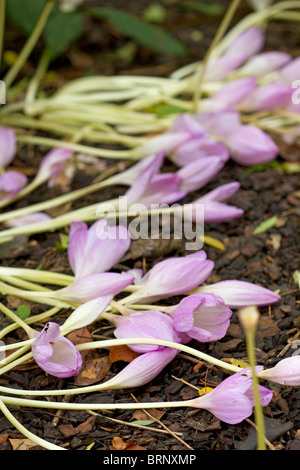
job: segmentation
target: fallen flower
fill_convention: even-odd
[[[240,187],[240,183],[234,182],[220,186],[201,197],[195,200],[192,204],[193,207],[192,214],[193,221],[198,221],[198,216],[197,205],[203,205],[204,213],[204,223],[221,223],[242,216],[244,213],[243,209],[220,202],[230,197],[237,192]],[[200,217],[202,217],[202,210],[200,213]]]
[[[141,300],[151,302],[176,295],[181,295],[186,293],[205,281],[212,271],[214,266],[213,261],[206,259],[206,254],[203,250],[198,252],[181,257],[172,257],[159,262],[140,280],[139,285],[140,289],[129,297],[128,301],[133,303]]]
[[[206,185],[209,181],[215,177],[224,166],[225,161],[221,158],[212,156],[210,157],[204,157],[197,160],[184,166],[179,170],[177,171],[177,175],[181,177],[182,181],[180,184],[180,189],[189,192],[196,191],[200,189]]]
[[[80,370],[82,363],[82,359],[81,355],[72,342],[61,335],[59,324],[52,322],[48,322],[41,332],[36,337],[32,343],[32,353],[35,360],[41,369],[50,374],[57,377],[64,378],[73,376]]]
[[[56,148],[47,153],[43,159],[40,165],[36,176],[34,181],[35,185],[39,185],[47,181],[50,187],[54,181],[60,174],[64,172],[69,163],[73,153],[72,149],[62,148]]]
[[[216,341],[224,337],[229,326],[232,312],[224,302],[222,298],[214,294],[195,294],[186,297],[175,307],[168,307],[164,310],[171,315],[174,322],[174,326],[177,331],[185,334],[188,341],[192,338],[202,342]]]
[[[28,181],[26,176],[21,173],[17,171],[12,170],[8,170],[0,176],[0,200],[10,199],[17,194],[26,186]]]
[[[229,424],[236,424],[241,422],[252,414],[254,405],[253,391],[252,386],[252,377],[246,372],[250,369],[245,369],[229,377],[222,382],[213,390],[193,400],[190,400],[184,404],[194,407],[208,410],[218,418],[223,421]],[[261,405],[265,406],[269,404],[273,396],[273,392],[265,387],[259,386]],[[259,373],[261,367],[257,365],[256,369]]]
[[[0,167],[3,168],[7,167],[11,163],[15,156],[17,148],[16,137],[13,129],[7,128],[0,125]]]
[[[296,355],[280,360],[274,367],[261,371],[258,375],[258,377],[280,384],[288,386],[300,386],[300,356]]]
[[[70,232],[68,250],[68,257],[70,265],[74,273],[76,278],[88,275],[107,271],[113,267],[122,257],[128,250],[131,242],[130,235],[126,227],[122,226],[110,226],[105,218],[93,223],[89,229],[84,222],[75,221],[70,224]]]
[[[36,212],[31,214],[11,219],[10,219],[5,223],[10,227],[16,227],[34,223],[43,222],[49,220],[51,220],[51,216],[45,213],[40,212]]]
[[[246,306],[256,305],[257,307],[270,305],[280,300],[281,296],[268,289],[249,282],[234,280],[225,280],[211,285],[201,286],[194,290],[191,294],[196,293],[212,293],[220,296],[224,301],[227,306],[234,309]]]

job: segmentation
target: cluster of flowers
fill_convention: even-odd
[[[146,343],[150,338],[184,345],[192,339],[202,342],[214,342],[225,336],[233,310],[247,305],[266,306],[278,301],[281,297],[268,289],[250,283],[237,280],[225,280],[212,285],[201,286],[211,274],[214,265],[203,250],[181,257],[169,258],[159,262],[145,274],[138,270],[117,273],[110,271],[130,247],[130,234],[124,226],[110,226],[104,218],[88,228],[84,222],[77,221],[71,222],[68,252],[69,261],[75,277],[74,283],[55,291],[39,294],[80,304],[61,327],[56,322],[49,322],[40,333],[33,332],[32,352],[37,364],[48,373],[61,378],[74,376],[82,366],[82,357],[78,350],[66,337],[67,332],[88,325],[101,318],[111,321],[115,327],[115,338],[144,338],[145,344],[129,345],[139,355],[113,378],[106,383],[107,388],[135,387],[147,383],[163,370],[175,357],[178,349]],[[202,111],[194,115],[184,113],[177,117],[170,131],[151,139],[138,150],[146,158],[119,175],[119,183],[129,186],[126,194],[129,204],[141,203],[148,207],[154,204],[171,204],[182,199],[191,192],[203,188],[223,167],[229,158],[244,166],[268,162],[277,157],[278,148],[270,137],[258,127],[242,123],[241,114],[275,110],[277,108],[291,109],[292,81],[299,76],[299,60],[292,60],[288,54],[277,52],[259,53],[264,43],[264,34],[261,29],[253,28],[243,33],[231,44],[223,55],[209,63],[204,81],[216,83],[216,91],[209,97],[201,101]],[[190,406],[205,408],[227,423],[237,423],[250,415],[253,409],[252,380],[249,370],[243,370],[224,381],[212,391],[192,401]],[[198,220],[197,204],[204,205],[204,222],[223,222],[243,214],[243,210],[223,203],[239,189],[239,182],[233,182],[219,187],[191,203],[193,221]],[[47,181],[51,182],[70,162],[73,151],[58,148],[53,150],[43,159],[34,181],[34,187]],[[299,356],[280,361],[274,368],[268,370],[258,367],[258,376],[281,384],[300,385]],[[0,176],[1,198],[12,199],[27,183],[27,179],[18,172],[8,170]],[[10,164],[16,153],[15,135],[11,129],[0,128],[0,164],[3,169]],[[134,286],[134,292],[122,301],[124,315],[117,315],[110,311],[110,305],[116,295],[130,287]],[[155,302],[174,296],[185,296],[177,305],[170,307],[157,307]],[[180,168],[174,173],[160,172],[165,155]],[[272,391],[260,386],[262,405],[268,404],[272,398]],[[136,310],[135,303],[146,302],[148,308]],[[26,218],[15,223],[31,223],[32,215],[29,222]],[[40,214],[43,221],[46,214]]]
[[[216,342],[225,335],[230,323],[232,309],[254,304],[258,306],[269,305],[279,300],[280,296],[268,289],[251,283],[235,280],[222,281],[215,284],[199,287],[208,277],[213,270],[214,264],[202,250],[182,257],[169,258],[159,262],[144,275],[138,269],[119,274],[108,272],[127,250],[130,243],[130,238],[124,227],[109,227],[105,221],[95,223],[88,229],[86,223],[76,222],[71,223],[70,242],[68,250],[69,261],[76,278],[73,284],[56,292],[60,298],[81,301],[81,305],[72,313],[61,327],[56,322],[49,322],[41,332],[37,333],[32,345],[32,352],[35,360],[42,369],[57,377],[71,377],[79,371],[82,365],[82,357],[78,350],[65,336],[70,331],[90,324],[97,320],[105,319],[111,321],[115,327],[114,334],[117,339],[138,338],[145,339],[145,344],[132,344],[128,346],[138,354],[121,372],[104,384],[106,388],[121,388],[141,386],[154,378],[174,359],[178,352],[175,348],[147,344],[147,339],[155,339],[180,344],[187,344],[192,338],[202,342]],[[225,380],[213,390],[203,396],[191,401],[190,406],[206,409],[224,421],[231,424],[239,422],[251,415],[254,405],[251,374],[246,368]],[[281,384],[300,385],[300,355],[280,361],[273,369],[264,370],[260,365],[257,369],[258,376]],[[123,316],[106,311],[115,294],[134,282],[137,291],[125,298]],[[185,296],[177,305],[165,307],[154,306],[148,310],[136,310],[131,308],[135,302],[153,303],[173,296]],[[272,391],[260,385],[261,400],[263,407],[272,400]],[[108,236],[113,232],[114,237]]]

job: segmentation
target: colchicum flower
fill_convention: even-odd
[[[71,149],[63,148],[57,148],[50,151],[43,159],[39,167],[35,180],[35,184],[42,184],[48,181],[48,185],[51,186],[56,178],[65,171],[68,165],[73,154],[73,152]]]
[[[224,302],[222,298],[213,294],[195,294],[185,298],[176,306],[165,309],[172,317],[174,322],[174,326],[177,331],[185,334],[188,341],[192,338],[202,342],[216,341],[224,337],[229,326],[232,312]]]
[[[261,371],[258,375],[258,377],[267,380],[281,384],[287,386],[300,386],[300,355],[296,355],[280,360],[274,367]]]
[[[0,168],[4,168],[8,166],[13,160],[15,156],[17,148],[17,144],[15,134],[13,129],[7,128],[0,126]]]
[[[244,369],[238,372],[224,380],[213,390],[195,399],[184,402],[185,405],[208,410],[219,419],[229,424],[236,424],[241,422],[253,413],[254,401],[252,380],[249,369]],[[260,398],[262,406],[267,406],[273,398],[273,392],[265,387],[259,386]],[[255,370],[258,372],[262,369],[258,365]]]
[[[257,307],[266,306],[275,303],[281,299],[281,296],[268,289],[249,282],[234,280],[225,280],[214,284],[198,287],[193,293],[212,293],[220,296],[228,307],[236,309],[246,306],[256,305]]]
[[[60,335],[60,328],[58,324],[53,322],[48,322],[42,331],[37,335],[32,344],[32,353],[35,360],[41,369],[54,376],[61,378],[67,378],[75,375],[81,367],[82,363],[82,359],[81,355],[72,342]]]
[[[206,259],[206,254],[203,250],[181,257],[172,257],[159,262],[141,279],[139,283],[140,289],[129,297],[128,301],[132,303],[139,301],[153,302],[162,299],[177,295],[182,295],[193,289],[206,280],[213,270],[214,265],[213,261]]]
[[[104,272],[109,270],[119,261],[129,248],[131,242],[130,235],[126,227],[122,226],[110,226],[105,218],[94,223],[88,228],[84,222],[75,221],[70,224],[70,230],[68,250],[68,257],[70,265],[76,277],[77,278],[92,274]]]
[[[21,173],[17,171],[12,170],[8,170],[0,176],[0,200],[10,199],[17,194],[26,186],[28,181],[26,176]]]
[[[16,227],[34,223],[37,223],[47,221],[53,219],[48,214],[40,212],[30,214],[8,220],[6,224],[10,227]]]

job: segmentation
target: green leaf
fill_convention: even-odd
[[[14,312],[20,319],[24,320],[30,316],[31,312],[31,310],[28,306],[24,305],[20,305],[16,311]]]
[[[61,233],[59,234],[60,242],[59,240],[56,244],[56,250],[59,251],[63,251],[68,249],[69,241],[69,236],[66,234]]]
[[[24,32],[28,35],[31,33],[38,20],[39,17],[45,5],[46,1],[44,0],[22,0],[22,4],[20,6],[20,0],[10,0],[6,2],[6,7],[7,17],[17,26]]]
[[[132,421],[131,424],[137,424],[135,425],[145,426],[155,423],[155,420],[143,420],[139,421]]]
[[[253,235],[256,235],[264,233],[273,227],[278,223],[278,217],[276,216],[274,216],[264,221],[256,227],[257,228],[253,231]]]
[[[46,25],[43,33],[43,37],[47,46],[49,47],[51,54],[51,58],[53,59],[65,52],[70,44],[78,39],[82,35],[83,19],[82,13],[76,12],[71,12],[67,13],[57,10],[49,19]]]
[[[209,3],[194,1],[187,1],[182,4],[183,8],[198,12],[203,14],[207,16],[215,16],[223,14],[224,10],[224,8],[222,5]]]
[[[159,105],[148,108],[147,111],[156,114],[157,118],[162,118],[175,114],[175,115],[180,114],[187,111],[184,109],[176,106],[165,104],[159,104]]]
[[[135,39],[142,45],[158,52],[172,55],[181,56],[186,55],[186,49],[185,45],[175,38],[171,36],[161,28],[155,25],[151,25],[143,21],[136,16],[119,10],[114,8],[93,8],[86,11],[92,16],[109,21],[116,27],[121,30],[125,36]]]

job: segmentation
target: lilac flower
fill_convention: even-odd
[[[142,171],[128,190],[125,195],[127,199],[127,203],[130,205],[134,203],[142,204],[149,208],[153,204],[170,204],[183,198],[187,193],[187,191],[179,189],[182,183],[182,179],[179,175],[171,173],[157,174],[158,168],[162,165],[163,156],[162,154],[158,154],[155,160]]]
[[[279,361],[274,367],[262,371],[257,375],[261,378],[284,385],[289,386],[300,386],[300,355],[295,355],[297,356],[292,356]]]
[[[222,158],[211,156],[213,157],[206,157],[202,158],[184,166],[179,170],[177,171],[177,175],[181,177],[182,181],[180,185],[180,189],[189,192],[195,191],[200,189],[206,185],[212,178],[214,178],[224,166],[224,162]]]
[[[218,90],[212,94],[211,98],[207,100],[210,104],[211,108],[219,111],[233,108],[247,98],[251,92],[255,89],[257,83],[256,78],[249,76],[243,78],[232,80],[224,85]],[[200,118],[202,113],[198,113]],[[205,116],[202,120],[205,121]],[[225,125],[226,123],[226,117],[225,119]]]
[[[256,112],[266,110],[271,110],[278,107],[285,105],[291,97],[292,93],[291,87],[283,83],[278,83],[274,82],[257,88],[251,93],[246,100],[241,103],[242,111],[249,112]]]
[[[230,323],[230,319],[232,312],[224,302],[222,298],[213,294],[194,294],[185,298],[175,307],[171,307],[166,310],[172,317],[174,321],[174,326],[177,331],[185,334],[188,340],[193,338],[201,342],[217,341],[225,335]]]
[[[65,378],[73,376],[78,372],[82,364],[82,358],[79,352],[71,341],[61,335],[59,325],[53,322],[48,322],[42,331],[37,335],[32,344],[32,353],[35,360],[39,366],[46,372],[56,377]]]
[[[197,199],[193,203],[193,208],[192,213],[193,219],[196,223],[198,216],[197,205],[203,205],[204,213],[204,223],[221,223],[241,216],[245,213],[243,210],[237,207],[219,202],[231,197],[240,187],[240,183],[236,182],[223,185],[213,190],[201,197]],[[200,213],[200,217],[202,217],[202,210]]]
[[[48,214],[40,212],[36,212],[28,215],[26,215],[8,220],[7,225],[11,227],[15,227],[27,225],[29,224],[42,222],[47,221],[53,219]]]
[[[128,316],[115,315],[112,319],[116,326],[114,334],[117,338],[151,338],[175,342],[180,342],[180,336],[175,328],[172,318],[167,315],[156,310],[150,310],[148,311],[139,311],[133,312]],[[145,344],[130,344],[129,347],[138,353],[143,353],[162,349],[165,347],[158,345],[147,345],[145,341]]]
[[[12,170],[8,170],[0,176],[0,200],[10,199],[21,191],[26,185],[28,180],[26,176],[21,173],[17,171]]]
[[[253,27],[248,29],[244,31],[234,38],[234,39],[231,43],[227,48],[224,55],[229,56],[240,54],[245,54],[249,58],[254,55],[259,53],[264,46],[265,38],[265,33],[262,29],[257,27]]]
[[[252,57],[248,61],[242,68],[240,71],[244,76],[261,77],[268,74],[278,70],[287,65],[291,60],[291,56],[285,52],[273,51],[269,51],[267,52],[263,52]]]
[[[215,59],[210,60],[207,66],[204,76],[204,81],[207,82],[221,81],[225,79],[229,74],[240,67],[247,59],[247,54],[241,51],[231,55],[227,54],[219,57]]]
[[[213,284],[199,287],[196,291],[202,293],[212,293],[220,296],[228,307],[235,309],[250,305],[255,305],[259,307],[272,304],[282,299],[279,295],[268,289],[249,282],[234,280],[226,280]]]
[[[17,148],[16,137],[13,129],[6,128],[0,125],[0,167],[3,168],[7,167],[11,163],[15,156]]]
[[[300,74],[300,57],[297,58],[291,61],[282,68],[279,70],[277,80],[279,82],[281,82],[291,86],[292,84],[295,80],[299,80]]]
[[[120,372],[114,377],[105,383],[106,388],[114,389],[138,387],[146,384],[156,377],[177,355],[178,351],[174,349],[165,347],[165,348],[150,351],[140,355],[132,361]]]
[[[103,273],[97,273],[83,276],[77,279],[71,285],[55,291],[53,295],[56,298],[68,301],[82,304],[96,298],[109,295],[116,295],[134,282],[134,278],[132,275],[125,273],[118,273],[107,272]]]
[[[238,129],[227,137],[225,141],[226,145],[230,152],[231,158],[238,163],[244,166],[248,166],[266,163],[275,159],[279,152],[278,148],[272,139],[264,132],[259,128],[249,125],[241,125]]]
[[[37,183],[41,184],[49,180],[50,187],[53,183],[53,182],[60,174],[64,172],[69,163],[73,153],[72,149],[62,148],[56,148],[49,152],[43,159],[38,170],[35,180]]]
[[[186,405],[194,407],[208,410],[218,418],[223,421],[229,424],[236,424],[241,422],[252,414],[254,405],[254,401],[252,383],[252,377],[246,372],[250,369],[245,369],[227,378],[222,382],[213,390],[195,399],[185,402]],[[265,406],[269,404],[273,396],[273,392],[265,387],[259,386],[261,405]],[[259,371],[261,367],[257,366],[256,370]]]
[[[75,221],[70,224],[70,231],[68,251],[68,256],[70,265],[76,277],[77,278],[88,275],[107,271],[119,261],[129,248],[131,240],[128,230],[123,226],[109,226],[106,218],[92,224],[90,228],[83,222]]]
[[[130,296],[130,300],[139,301],[141,300],[151,302],[176,295],[181,295],[186,293],[205,281],[212,271],[214,266],[213,261],[206,259],[206,255],[204,251],[200,251],[181,257],[172,257],[159,262],[142,278],[139,284],[140,289]]]

